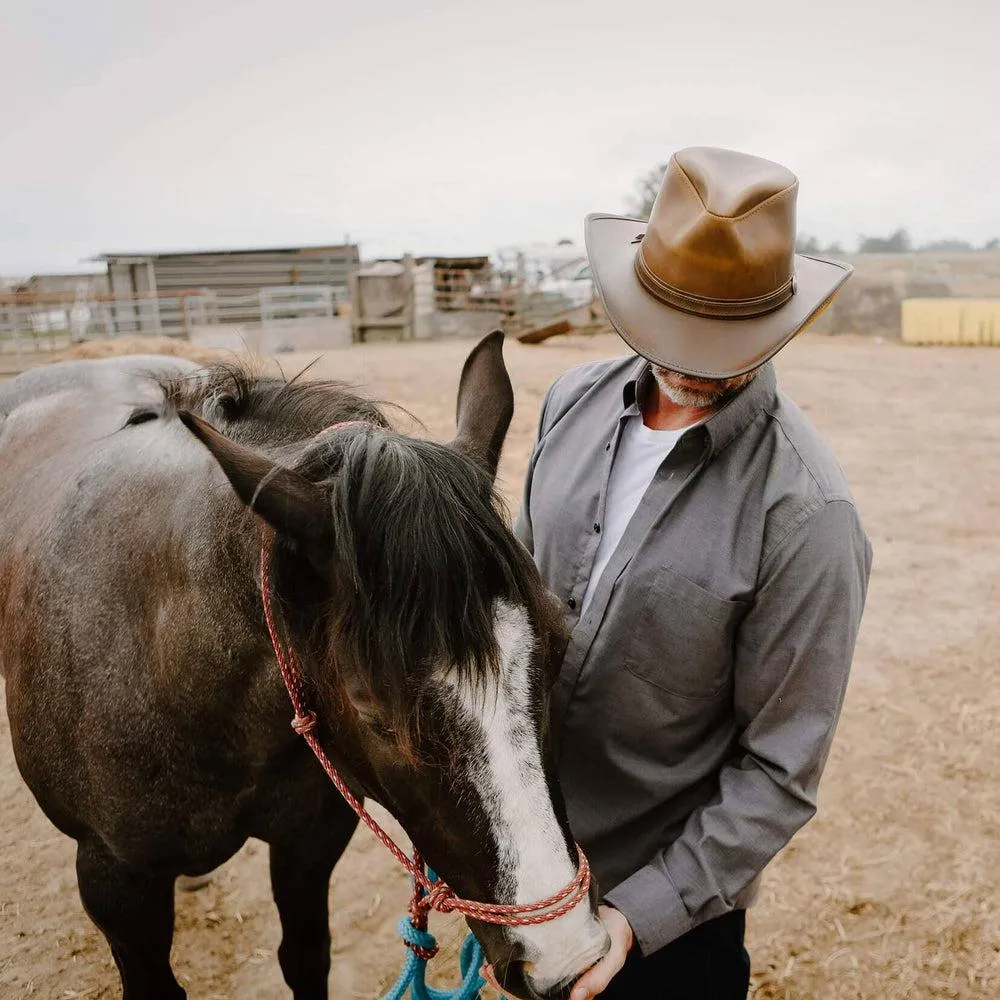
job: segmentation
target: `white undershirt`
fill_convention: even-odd
[[[640,415],[634,415],[626,420],[614,459],[609,481],[601,537],[586,591],[582,601],[581,614],[585,611],[608,564],[640,502],[659,467],[689,427],[673,430],[656,430],[648,428]]]

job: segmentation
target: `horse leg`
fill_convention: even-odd
[[[345,816],[339,810],[332,823],[318,823],[306,833],[300,829],[295,831],[298,836],[272,841],[270,847],[270,874],[273,894],[282,927],[282,940],[278,950],[279,963],[286,983],[291,989],[295,1000],[327,1000],[331,944],[328,903],[330,877],[354,830],[358,820],[344,805]]]
[[[184,1000],[186,994],[174,977],[169,961],[174,921],[173,877],[153,876],[134,870],[113,857],[100,845],[85,841],[78,844],[76,864],[79,890],[85,910],[107,939],[123,984],[123,1000]]]

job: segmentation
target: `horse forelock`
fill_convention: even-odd
[[[498,600],[523,608],[531,621],[543,625],[538,641],[547,642],[550,611],[530,557],[505,524],[505,512],[488,475],[464,455],[449,447],[376,428],[343,430],[315,450],[326,453],[334,473],[329,481],[333,527],[333,582],[326,621],[330,677],[341,683],[345,673],[377,702],[404,748],[419,732],[422,712],[433,700],[434,683],[444,668],[471,688],[484,687],[501,667],[495,627]]]

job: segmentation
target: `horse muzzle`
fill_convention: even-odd
[[[530,977],[525,968],[526,963],[515,961],[508,964],[503,978],[504,982],[502,985],[498,982],[492,966],[486,963],[480,971],[483,978],[497,993],[505,996],[512,1000],[568,1000],[573,986],[578,976],[573,977],[570,981],[546,992],[540,992],[534,988]]]

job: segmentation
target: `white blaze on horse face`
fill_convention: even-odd
[[[467,683],[459,683],[457,673],[450,672],[443,678],[457,696],[462,712],[480,729],[482,741],[469,764],[471,780],[480,791],[499,850],[500,893],[502,901],[528,905],[561,891],[576,875],[576,857],[571,857],[553,810],[541,758],[540,739],[532,708],[529,675],[536,639],[525,609],[500,601],[494,608],[494,629],[499,651],[500,673],[474,689]],[[608,941],[602,924],[592,915],[586,898],[568,913],[545,924],[510,928],[507,933],[523,947],[533,986],[542,993],[581,973],[603,955]]]

